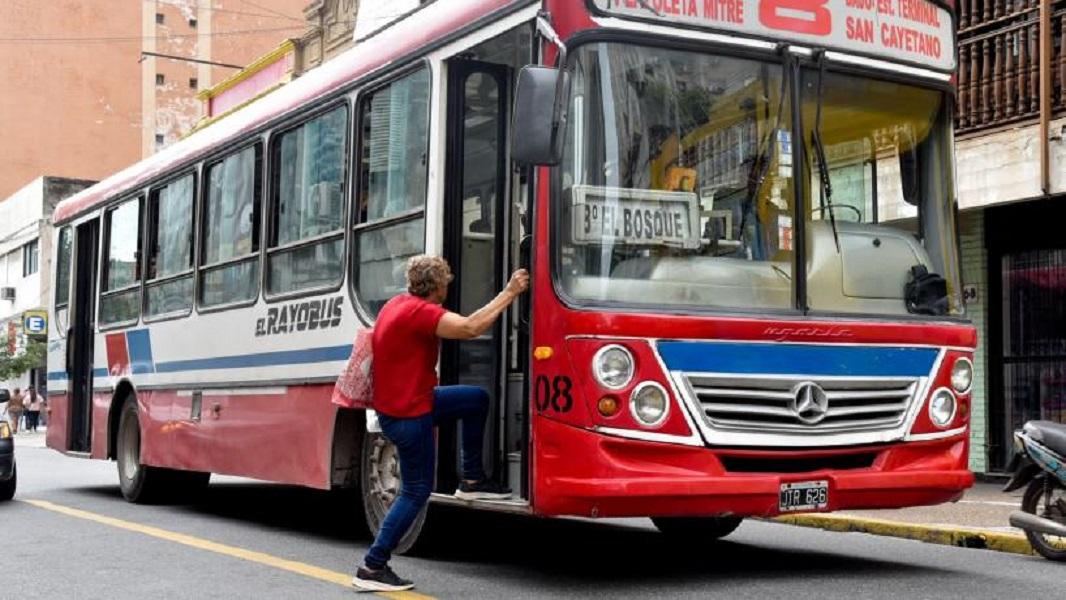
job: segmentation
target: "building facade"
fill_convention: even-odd
[[[977,472],[994,473],[1005,469],[1012,450],[1011,433],[1027,420],[1040,418],[1066,423],[1066,235],[1062,234],[1066,216],[1066,39],[1066,0],[959,0],[959,60],[956,117],[956,157],[961,223],[960,229],[967,310],[979,333],[972,415],[971,467]]]
[[[303,13],[306,19],[307,31],[295,42],[295,64],[297,73],[304,72],[319,65],[354,45],[354,33],[356,20],[359,16],[359,0],[314,0],[305,6]]]
[[[6,198],[42,174],[100,179],[176,140],[200,119],[201,106],[196,94],[224,79],[288,37],[299,36],[307,27],[301,11],[308,0],[129,0],[118,2],[111,0],[8,0],[0,3],[0,127],[6,142],[0,150],[0,198]],[[190,62],[184,58],[229,64],[235,68]],[[158,57],[153,54],[173,55],[182,60]]]
[[[95,183],[91,181],[46,176],[37,178],[9,197],[0,201],[0,335],[8,344],[7,352],[22,353],[30,331],[25,330],[24,321],[28,314],[47,310],[52,292],[51,284],[53,235],[51,217],[56,205],[62,200]],[[8,381],[0,381],[0,388],[26,388],[32,384],[43,390],[46,385],[44,359],[39,367]],[[46,316],[45,326],[52,326]]]
[[[141,98],[141,156],[147,156],[185,136],[203,118],[201,92],[230,77],[276,46],[282,39],[298,36],[306,27],[301,11],[307,0],[144,0],[140,22],[143,44],[140,64]]]
[[[109,2],[102,0],[8,0],[0,4],[0,80],[0,128],[6,142],[0,146],[0,198],[6,198],[46,172],[59,176],[99,179],[140,158],[141,115],[139,66],[141,2]]]

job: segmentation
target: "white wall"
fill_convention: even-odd
[[[976,208],[1007,202],[1040,197],[1039,127],[1035,124],[956,141],[956,162],[960,209]],[[1050,130],[1051,194],[1066,193],[1066,118],[1051,122]]]
[[[17,320],[21,330],[21,314],[26,310],[44,308],[41,302],[41,278],[48,272],[44,268],[44,253],[50,251],[39,238],[42,228],[49,228],[49,222],[45,220],[44,209],[44,177],[35,180],[6,199],[0,201],[0,287],[16,287],[16,301],[0,300],[0,338],[6,339],[9,319]],[[23,260],[22,245],[38,239],[38,272],[23,278]],[[17,387],[24,390],[30,385],[29,372],[9,381],[0,381],[0,387],[11,389]]]
[[[38,241],[38,271],[29,277],[22,277],[22,245],[39,238],[40,227],[48,225],[43,221],[44,215],[44,178],[38,178],[6,199],[0,202],[0,260],[7,264],[0,271],[0,287],[16,287],[16,298],[14,302],[7,300],[0,300],[0,321],[27,310],[41,307],[40,294],[41,258],[45,249]]]

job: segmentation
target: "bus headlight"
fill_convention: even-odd
[[[610,345],[602,348],[594,355],[592,362],[592,368],[595,379],[605,388],[618,390],[625,387],[631,381],[634,371],[634,362],[631,353],[621,345]]]
[[[0,439],[6,439],[11,437],[11,430],[9,424],[5,421],[0,421]]]
[[[630,403],[631,412],[634,418],[642,425],[650,427],[655,427],[663,423],[667,415],[669,407],[669,399],[665,389],[657,383],[651,382],[643,382],[636,387],[631,396]]]
[[[954,394],[949,390],[945,388],[939,388],[931,397],[929,403],[929,416],[934,425],[942,429],[947,427],[951,422],[955,415],[957,405]]]
[[[960,394],[964,394],[968,392],[972,384],[974,367],[972,361],[965,357],[960,357],[955,362],[952,368],[951,375],[951,384],[956,393]]]

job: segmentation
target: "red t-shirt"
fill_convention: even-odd
[[[437,323],[447,311],[440,305],[409,294],[403,294],[389,300],[381,310],[375,323],[372,341],[373,355],[373,406],[376,411],[389,416],[406,418],[422,416],[432,411],[434,389],[438,383],[436,368],[439,356],[439,340],[436,334]]]

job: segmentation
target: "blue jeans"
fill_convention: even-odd
[[[401,491],[386,515],[365,561],[366,567],[376,570],[386,566],[393,550],[412,525],[428,500],[433,489],[436,459],[433,426],[458,420],[462,423],[462,452],[463,478],[469,480],[481,480],[485,478],[482,456],[482,447],[489,400],[487,392],[477,386],[456,385],[437,387],[434,394],[434,406],[431,413],[415,418],[395,418],[379,413],[379,421],[384,435],[396,446],[400,463],[401,479]]]

